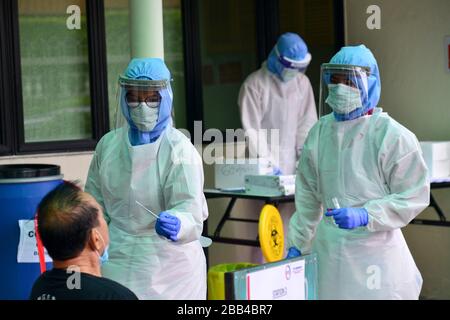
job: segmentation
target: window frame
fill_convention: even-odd
[[[1,5],[0,39],[1,57],[0,66],[2,87],[0,93],[0,122],[2,126],[0,133],[0,155],[14,155],[85,151],[92,151],[101,137],[109,131],[109,121],[107,75],[106,52],[106,38],[103,0],[85,0],[88,40],[88,51],[91,110],[91,125],[92,137],[88,139],[34,142],[25,142],[22,84],[20,45],[18,0],[2,0]]]
[[[185,76],[186,96],[186,113],[187,129],[191,134],[192,140],[193,142],[194,125],[194,121],[203,121],[203,99],[202,76],[201,58],[200,37],[199,10],[199,5],[198,0],[181,0],[182,17],[183,43]],[[202,122],[202,131],[204,130]]]
[[[11,81],[8,76],[8,75],[12,73],[11,66],[7,61],[11,61],[12,57],[12,49],[10,39],[8,36],[11,32],[11,15],[7,13],[11,12],[11,5],[10,1],[1,1],[0,4],[0,154],[11,154],[13,150],[12,122],[12,116],[11,112],[8,112],[8,106],[14,105],[13,104],[11,93],[12,91]]]

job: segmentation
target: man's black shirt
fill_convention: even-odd
[[[109,279],[100,277],[85,273],[77,273],[61,269],[53,269],[42,274],[34,283],[30,297],[30,300],[137,300],[138,298],[132,291],[118,283]]]

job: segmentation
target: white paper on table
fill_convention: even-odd
[[[247,300],[305,300],[305,260],[301,260],[271,268],[254,272],[247,275]]]
[[[35,231],[34,220],[19,220],[20,236],[17,255],[17,263],[39,263],[39,259],[36,239],[35,235]],[[46,262],[51,262],[52,260],[48,255],[47,251],[44,249]]]

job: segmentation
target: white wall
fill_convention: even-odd
[[[416,134],[420,140],[450,140],[450,73],[445,70],[444,40],[445,36],[450,36],[450,1],[446,0],[346,0],[347,29],[347,44],[358,44],[363,43],[372,50],[379,63],[382,83],[382,93],[380,105],[395,118],[399,120]],[[366,10],[368,6],[375,4],[381,8],[381,30],[368,30],[366,23],[367,17]]]
[[[363,43],[373,51],[379,63],[382,82],[382,97],[379,105],[397,120],[415,133],[420,140],[450,140],[450,72],[445,71],[444,37],[450,35],[450,0],[346,0],[346,28],[348,44],[358,44]],[[450,228],[417,226],[411,225],[404,229],[405,237],[424,279],[422,296],[426,298],[450,298]],[[365,23],[369,15],[365,12],[369,5],[378,5],[381,9],[381,30],[368,30]],[[433,192],[446,213],[450,213],[450,190],[441,190]],[[436,214],[428,208],[421,217],[435,218]],[[446,215],[450,220],[450,214]]]

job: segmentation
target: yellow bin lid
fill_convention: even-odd
[[[262,210],[260,214],[259,225],[259,240],[261,248],[263,255],[267,262],[274,262],[283,259],[284,249],[284,237],[283,222],[280,214],[276,207],[272,205],[265,205]]]

